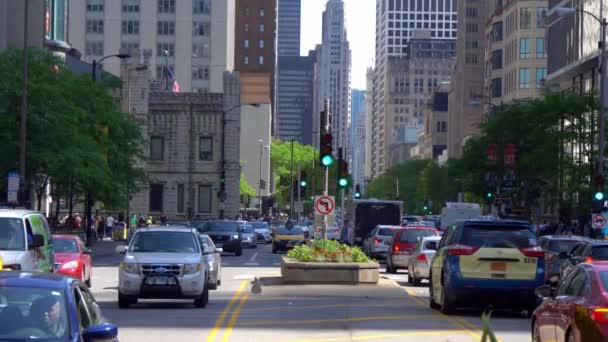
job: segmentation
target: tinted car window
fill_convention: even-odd
[[[608,260],[608,245],[604,245],[600,246],[594,246],[592,249],[591,256],[593,259],[604,260]]]
[[[269,229],[268,224],[265,222],[253,222],[252,225],[254,229]]]
[[[16,251],[25,249],[25,236],[23,228],[23,223],[21,219],[15,218],[0,218],[0,250],[11,250]]]
[[[242,231],[245,233],[253,233],[253,226],[249,225],[243,225],[242,227]]]
[[[567,253],[571,251],[574,246],[579,242],[575,240],[563,240],[559,239],[561,240],[550,240],[546,242],[544,249],[560,254],[559,253],[565,252]]]
[[[236,222],[224,221],[216,221],[214,222],[206,222],[203,226],[202,231],[205,232],[235,232],[235,234],[238,230],[238,225]]]
[[[77,244],[75,240],[55,238],[53,241],[53,245],[52,245],[54,253],[78,253],[78,248]]]
[[[425,229],[409,229],[407,230],[406,230],[401,233],[399,241],[405,243],[413,243],[417,242],[419,237],[434,236],[435,236],[435,232],[433,230]]]
[[[198,245],[196,242],[194,234],[190,232],[153,231],[146,232],[141,232],[136,234],[130,247],[130,252],[147,253],[198,253]]]
[[[537,245],[537,241],[535,236],[527,227],[523,226],[473,225],[469,225],[464,227],[461,238],[460,243],[468,246],[494,248],[524,248]]]
[[[380,228],[377,233],[376,235],[384,236],[388,236],[391,237],[395,235],[396,229],[384,228]]]

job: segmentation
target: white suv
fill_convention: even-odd
[[[208,271],[203,249],[198,238],[196,229],[186,230],[182,227],[157,227],[153,228],[145,228],[137,230],[128,246],[119,246],[116,252],[125,253],[124,259],[120,266],[119,273],[119,280],[118,303],[120,308],[126,308],[130,305],[137,303],[138,298],[163,299],[194,299],[195,307],[206,307],[209,298]]]

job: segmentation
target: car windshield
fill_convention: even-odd
[[[546,247],[546,250],[557,253],[563,253],[561,252],[569,253],[572,249],[578,242],[577,240],[565,240],[560,239],[556,240],[551,240]]]
[[[253,233],[253,226],[249,225],[244,225],[242,226],[241,227],[243,232],[246,233]]]
[[[0,250],[19,251],[25,250],[25,236],[24,232],[23,223],[21,219],[15,218],[0,218]]]
[[[385,236],[390,237],[394,236],[394,235],[397,230],[393,228],[380,228],[377,233],[378,236]]]
[[[71,239],[58,238],[54,238],[52,243],[53,251],[56,253],[78,253],[78,249],[76,241]]]
[[[238,223],[230,221],[217,221],[213,222],[206,222],[202,227],[202,231],[205,232],[232,232],[236,233],[238,230]]]
[[[417,242],[419,237],[434,236],[436,235],[434,231],[430,229],[407,229],[401,233],[399,241],[405,243],[413,243]]]
[[[537,239],[527,226],[523,226],[473,225],[474,226],[466,226],[463,231],[460,243],[468,246],[492,248],[525,248],[537,245]]]
[[[260,230],[269,229],[269,227],[267,223],[263,222],[255,222],[251,224],[255,230]]]
[[[282,228],[277,230],[277,234],[280,235],[303,235],[304,233],[302,229],[298,228],[288,229]]]
[[[592,249],[592,253],[591,257],[594,259],[599,260],[608,260],[608,245],[603,245],[601,246],[594,246]]]
[[[198,253],[198,247],[194,235],[190,232],[157,231],[147,231],[138,233],[134,236],[133,241],[130,247],[130,252],[145,253]]]
[[[0,331],[0,340],[5,341],[37,340],[44,341],[68,341],[69,330],[68,316],[66,306],[65,293],[61,290],[43,288],[2,286],[0,290]]]

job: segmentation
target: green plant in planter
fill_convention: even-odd
[[[302,262],[324,262],[347,263],[355,262],[356,263],[366,263],[370,261],[366,255],[357,247],[351,247],[332,240],[316,240],[310,245],[300,245],[289,251],[288,256],[291,259]]]

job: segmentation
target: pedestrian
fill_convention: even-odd
[[[142,215],[141,214],[138,220],[138,228],[145,227],[146,223],[146,220],[144,216]]]
[[[74,229],[76,230],[80,230],[82,227],[82,219],[78,213],[75,213],[74,220]]]
[[[100,215],[98,215],[96,220],[97,224],[97,231],[98,239],[102,239],[105,238],[105,222],[104,218]]]
[[[114,223],[114,219],[112,215],[110,213],[106,219],[106,236],[112,238],[113,236]]]
[[[146,226],[151,226],[153,224],[153,220],[152,216],[148,216],[148,219],[146,221]]]
[[[137,217],[134,213],[133,216],[131,218],[129,223],[130,229],[134,230],[137,227],[138,223]]]

